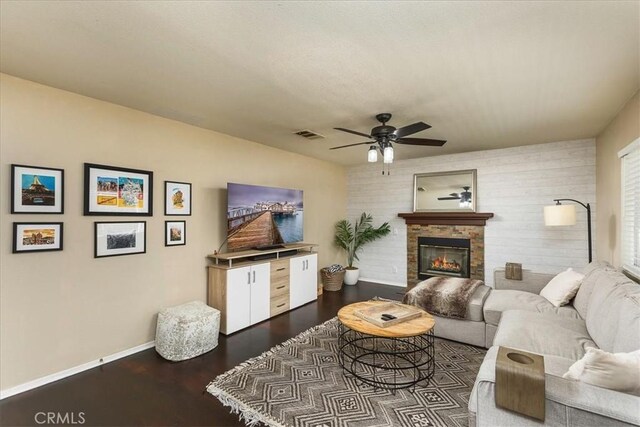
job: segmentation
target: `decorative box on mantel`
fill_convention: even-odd
[[[456,212],[418,212],[414,213],[401,213],[397,215],[405,219],[407,226],[407,272],[408,290],[421,281],[433,276],[456,277],[466,277],[480,280],[484,280],[484,229],[487,220],[493,217],[494,213]]]

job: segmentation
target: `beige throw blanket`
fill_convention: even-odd
[[[403,303],[414,305],[419,307],[430,313],[445,317],[463,319],[466,317],[467,308],[470,298],[475,291],[483,282],[479,280],[462,278],[433,277],[420,283],[404,295]]]

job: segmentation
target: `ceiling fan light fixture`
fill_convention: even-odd
[[[390,164],[393,162],[394,156],[393,147],[389,144],[387,145],[386,145],[383,151],[383,160],[385,164]]]
[[[368,162],[373,163],[377,162],[378,158],[378,155],[377,150],[375,145],[373,145],[369,148],[368,153]]]

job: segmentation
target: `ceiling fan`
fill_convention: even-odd
[[[460,200],[460,207],[471,207],[471,200],[472,194],[469,190],[471,186],[463,186],[463,192],[457,193],[450,193],[450,195],[445,197],[438,197],[438,200]]]
[[[371,139],[370,141],[334,147],[330,148],[331,150],[338,149],[360,145],[370,145],[368,156],[368,162],[376,162],[378,151],[382,154],[384,163],[388,164],[393,162],[393,143],[410,145],[427,146],[442,146],[447,142],[443,140],[418,138],[406,138],[408,136],[432,127],[424,122],[419,122],[399,128],[394,127],[386,124],[391,118],[393,114],[387,113],[381,113],[374,117],[382,124],[371,129],[370,134],[364,133],[343,128],[334,128],[334,129]]]

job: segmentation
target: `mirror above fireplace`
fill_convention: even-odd
[[[476,212],[476,194],[477,189],[476,180],[476,170],[466,170],[416,174],[414,174],[414,212]]]

